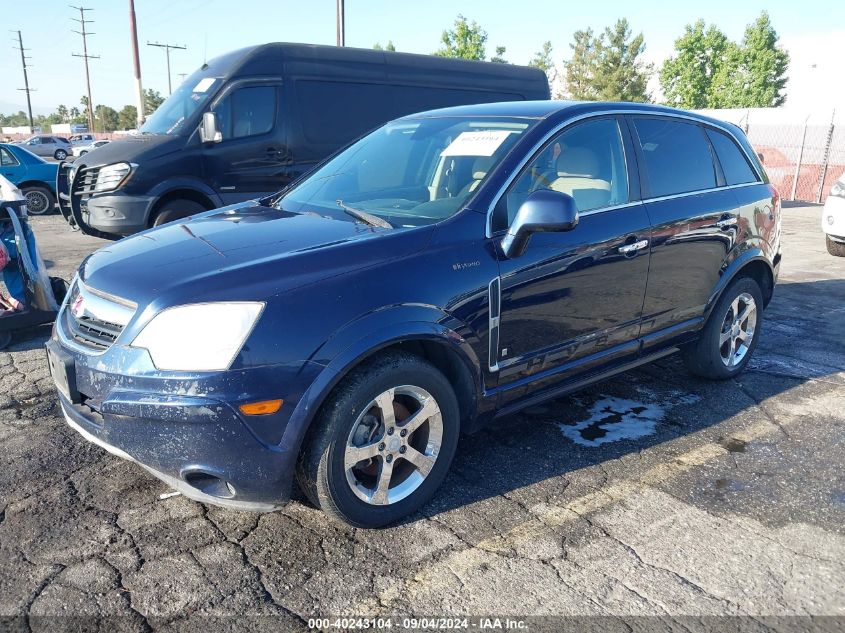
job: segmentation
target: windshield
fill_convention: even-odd
[[[277,203],[284,211],[311,212],[346,218],[358,211],[377,216],[395,226],[418,226],[437,222],[453,215],[464,206],[481,184],[530,126],[523,118],[444,117],[440,118],[401,120],[389,123],[347,148],[282,197]]]
[[[220,78],[206,76],[205,72],[201,69],[187,78],[155,111],[140,128],[139,132],[143,134],[172,135],[178,135],[183,132],[186,123],[192,120],[193,116],[215,93],[221,82]]]

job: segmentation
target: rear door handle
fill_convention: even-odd
[[[737,225],[738,221],[737,218],[732,216],[732,217],[723,218],[716,222],[716,226],[722,229]]]
[[[644,239],[633,243],[624,245],[618,248],[618,252],[622,254],[630,254],[646,248],[650,242],[646,239]]]

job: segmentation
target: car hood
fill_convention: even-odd
[[[139,163],[152,160],[161,156],[181,150],[185,147],[185,138],[181,136],[155,135],[137,135],[115,140],[103,146],[92,149],[73,163],[78,167],[102,166],[120,162]]]
[[[177,222],[143,232],[104,247],[88,257],[80,268],[80,278],[90,287],[142,305],[154,305],[159,308],[193,302],[220,300],[263,300],[285,291],[416,251],[423,247],[433,232],[430,227],[415,229],[381,229],[350,221],[308,214],[297,214],[250,203],[199,214],[189,221]]]

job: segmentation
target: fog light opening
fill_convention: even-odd
[[[187,484],[205,494],[220,498],[231,498],[235,496],[236,491],[233,485],[227,481],[216,475],[201,471],[190,471],[183,474],[183,478]]]

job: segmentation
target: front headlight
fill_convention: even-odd
[[[228,369],[255,325],[264,307],[264,302],[220,302],[178,306],[164,310],[153,318],[134,339],[130,346],[147,349],[157,369],[179,371],[222,371]]]
[[[97,179],[95,187],[95,192],[101,192],[115,190],[123,183],[132,171],[133,165],[126,163],[117,163],[101,167],[97,175]]]
[[[845,198],[845,185],[842,181],[838,181],[831,187],[830,195],[838,197],[842,197]]]

